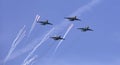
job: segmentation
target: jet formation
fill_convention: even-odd
[[[74,16],[72,17],[64,17],[64,19],[66,19],[70,21],[80,21],[82,20],[76,17],[78,16]],[[83,32],[90,31],[94,31],[88,26],[84,27],[77,28],[77,29],[82,31]],[[54,25],[52,23],[48,22],[48,20],[41,21],[39,20],[38,19],[37,23],[41,23],[40,24],[45,26],[46,25]],[[62,35],[60,35],[58,36],[49,37],[52,38],[54,40],[66,40],[60,36]]]

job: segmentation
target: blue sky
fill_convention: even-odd
[[[37,49],[32,56],[33,58],[35,55],[36,59],[33,61],[33,65],[84,65],[119,65],[120,63],[120,32],[119,28],[120,28],[119,24],[120,24],[119,19],[120,15],[119,10],[120,12],[120,7],[119,0],[113,0],[115,1],[109,0],[110,1],[104,0],[99,0],[99,2],[81,13],[81,14],[77,13],[78,17],[83,21],[79,22],[72,22],[74,25],[65,39],[60,46],[57,51],[53,56],[53,53],[55,48],[58,43],[58,41],[56,41],[49,39],[42,44],[43,45],[37,48]],[[26,29],[26,34],[25,38],[18,44],[13,52],[10,57],[11,58],[18,54],[22,54],[14,58],[9,60],[4,64],[7,65],[21,65],[25,59],[35,46],[35,45],[39,43],[36,41],[42,39],[47,32],[53,27],[57,27],[55,26],[58,25],[63,22],[67,22],[69,21],[64,21],[64,17],[68,16],[75,12],[77,9],[85,6],[91,2],[93,0],[58,0],[60,1],[52,0],[53,1],[47,0],[30,0],[32,1],[26,0],[0,0],[0,6],[1,10],[0,14],[0,30],[1,28],[0,37],[0,65],[2,64],[3,65],[3,62],[7,55],[11,47],[12,43],[20,29],[25,25],[26,25],[25,31]],[[31,26],[37,14],[41,16],[40,20],[47,20],[45,19],[51,20],[49,21],[55,25],[52,26],[44,26],[37,24],[36,25],[29,38],[28,39],[27,35],[29,32]],[[91,32],[80,32],[82,31],[75,29],[79,27],[83,27],[85,26],[89,26],[95,31]],[[61,30],[56,33],[63,35],[66,30],[68,26],[62,25],[66,27],[65,28],[61,26],[63,30]],[[24,53],[21,52],[26,49],[28,48],[32,48],[28,51]],[[56,35],[56,34],[52,34],[52,35]],[[23,50],[20,52],[18,51]]]

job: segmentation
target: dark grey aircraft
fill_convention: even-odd
[[[58,40],[66,40],[60,36],[55,36],[50,38],[53,38],[51,39]]]
[[[53,25],[53,24],[48,22],[48,20],[44,21],[37,21],[37,23],[41,23],[41,25]]]
[[[82,28],[76,28],[79,29],[84,32],[89,31],[93,31],[93,30],[89,28],[89,26]]]
[[[68,21],[73,21],[77,20],[78,21],[82,21],[76,17],[78,16],[73,16],[75,17],[65,17],[63,18],[70,20]]]

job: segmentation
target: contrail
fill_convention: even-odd
[[[27,61],[26,60],[26,64],[25,62],[24,65],[28,65],[32,62],[37,58],[37,55],[34,56],[30,59]]]
[[[40,17],[39,15],[36,15],[35,19],[33,23],[29,32],[28,36],[29,38],[29,36],[33,30],[35,26],[37,20],[38,21]],[[31,49],[23,50],[23,49],[19,51],[22,52],[22,53],[17,54],[16,52],[16,55],[15,55],[9,59],[9,60],[14,58],[22,54],[23,53],[25,53],[25,52],[30,50]],[[27,47],[31,48],[30,46]],[[33,46],[34,46],[33,44],[32,48]],[[19,35],[19,34],[18,33],[18,35]],[[17,36],[17,38],[18,38],[18,37]],[[26,49],[26,48],[25,47],[25,49]]]
[[[101,0],[92,0],[91,2],[86,5],[82,7],[78,8],[79,9],[70,15],[71,16],[73,16],[78,15],[78,16],[87,11],[88,11],[94,6],[99,3],[100,3]]]
[[[8,54],[5,59],[4,62],[5,63],[8,59],[16,47],[24,37],[25,35],[25,31],[26,33],[25,28],[25,24],[22,29],[21,28],[13,42]]]
[[[33,65],[36,61],[34,61],[29,65]]]
[[[100,0],[92,0],[91,2],[84,6],[79,8],[79,9],[70,15],[70,16],[74,16],[79,15],[86,11],[90,10],[93,6],[100,2]],[[66,36],[73,26],[73,24],[71,24],[71,25],[68,29],[63,37],[64,39]],[[62,39],[58,44],[55,49],[55,53],[56,52],[58,48],[61,44],[63,41]]]
[[[16,37],[13,42],[12,46],[15,46],[17,41],[23,33],[24,32],[26,32],[24,30],[26,26],[24,25],[23,27],[18,33]]]
[[[66,36],[73,26],[73,24],[71,24],[65,33],[63,37],[64,39]],[[55,50],[55,53],[59,47],[63,41],[64,40],[60,40],[60,41],[56,47]]]
[[[35,47],[36,43],[38,43],[39,38],[38,40],[37,38],[37,40],[35,40],[25,47],[16,51],[17,52],[12,53],[12,57],[11,55],[10,58],[7,60],[11,60],[25,53],[26,52],[30,51],[31,50]]]
[[[29,36],[33,30],[36,24],[36,21],[38,21],[40,17],[39,15],[36,15],[35,19],[31,27],[30,31],[28,35]]]
[[[16,51],[17,52],[12,53],[12,57],[11,55],[10,58],[7,60],[11,60],[27,52],[33,49],[41,39],[44,39],[42,38],[46,35],[43,35],[40,39],[39,37],[31,41],[30,44],[29,44],[25,47]]]
[[[14,45],[15,46],[17,46],[25,36],[26,31],[23,31],[23,32],[17,41]]]
[[[50,34],[54,29],[53,27],[43,38],[38,45],[37,44],[34,48],[25,59],[22,65],[25,65],[26,62],[32,55],[36,50],[43,42],[47,40]]]

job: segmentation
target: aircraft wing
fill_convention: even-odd
[[[81,19],[77,19],[75,20],[81,21]]]
[[[83,28],[76,28],[79,29],[85,29]]]
[[[50,25],[54,25],[52,23],[48,23]]]
[[[66,19],[71,19],[73,18],[67,17],[63,17]]]
[[[44,21],[37,21],[37,23],[44,23]]]
[[[60,40],[56,37],[49,37],[55,40]]]
[[[55,39],[57,38],[55,37],[49,37]]]
[[[85,32],[87,31],[83,28],[76,28],[79,29],[83,32]]]
[[[91,29],[89,29],[89,31],[94,31]]]

